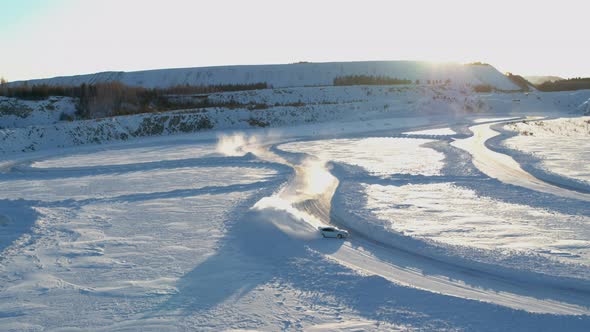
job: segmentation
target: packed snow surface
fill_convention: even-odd
[[[116,149],[110,149],[103,151],[95,151],[62,157],[55,157],[43,160],[33,162],[31,166],[38,168],[67,168],[133,164],[144,163],[168,160],[176,160],[209,156],[213,156],[217,153],[211,150],[215,147],[211,144],[204,144],[198,145],[186,143],[188,144],[178,144],[174,146],[162,147],[149,146],[145,147]]]
[[[213,187],[222,184],[226,181],[230,181],[234,184],[247,184],[253,180],[264,181],[275,172],[245,167],[183,167],[138,171],[128,171],[121,175],[121,169],[111,172],[107,170],[107,174],[95,175],[81,175],[74,177],[64,175],[58,178],[42,179],[27,179],[6,180],[2,182],[3,187],[0,193],[0,199],[20,199],[37,200],[47,202],[60,201],[69,199],[78,200],[87,200],[129,196],[129,199],[133,199],[135,194],[149,194],[158,193],[153,188],[159,183],[167,183],[167,190],[179,192],[193,190],[205,187]]]
[[[423,139],[384,137],[373,137],[359,139],[339,139],[316,141],[305,141],[281,145],[280,149],[290,152],[306,153],[320,159],[342,162],[362,167],[372,174],[384,176],[395,174],[409,174],[438,175],[443,165],[444,154],[423,146],[434,141]]]

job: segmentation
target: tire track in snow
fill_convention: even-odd
[[[547,291],[539,289],[536,285],[529,286],[517,281],[511,280],[477,271],[465,269],[427,257],[377,243],[371,239],[355,233],[353,238],[347,241],[336,252],[325,255],[350,268],[379,276],[391,281],[406,286],[457,297],[491,303],[536,313],[542,313],[579,315],[590,314],[590,310],[574,304],[550,300],[543,300],[530,296],[523,296],[515,292],[537,294],[549,298],[555,297],[556,293],[560,293],[558,297],[572,297],[571,291],[551,289]],[[308,200],[297,207],[327,223],[340,224],[338,217],[330,214],[328,196],[333,195],[333,191],[319,200]],[[322,252],[322,246],[309,245],[312,249]],[[576,302],[581,303],[588,303],[582,295]]]
[[[549,285],[528,285],[518,281],[456,266],[376,242],[355,234],[337,250],[326,250],[321,242],[309,242],[310,249],[317,251],[351,269],[380,276],[392,282],[406,286],[446,295],[490,303],[535,313],[566,315],[590,315],[590,308],[572,303],[590,303],[587,292],[578,294],[576,290],[556,289]],[[295,170],[295,175],[279,193],[274,195],[280,199],[289,202],[295,209],[301,212],[298,216],[315,228],[320,224],[339,224],[338,219],[331,214],[331,201],[339,182],[324,166],[322,170],[315,168],[310,171],[304,164],[295,165],[273,152],[266,146],[264,152],[256,154],[261,159],[290,166]],[[324,184],[321,192],[311,194],[305,186],[310,180],[321,177],[330,179]],[[321,174],[309,174],[316,172],[324,172]]]
[[[575,191],[560,187],[546,182],[539,179],[522,169],[520,165],[510,156],[490,150],[484,143],[490,139],[501,134],[490,127],[501,122],[497,122],[472,126],[469,129],[473,132],[473,136],[468,138],[454,141],[452,145],[469,153],[472,157],[473,164],[482,172],[488,176],[497,179],[501,182],[526,188],[532,190],[572,199],[581,200],[590,202],[590,194]]]

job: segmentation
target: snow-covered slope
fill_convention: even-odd
[[[492,66],[486,65],[465,65],[454,63],[436,63],[412,61],[367,61],[362,62],[301,63],[297,64],[261,65],[226,66],[212,67],[165,69],[130,72],[105,72],[83,75],[34,80],[30,80],[28,84],[71,85],[79,85],[83,83],[90,83],[114,81],[119,81],[131,86],[156,87],[167,87],[177,85],[186,85],[239,84],[265,82],[275,87],[286,87],[332,85],[335,77],[350,75],[368,75],[394,77],[403,79],[420,80],[424,83],[428,80],[445,80],[449,79],[456,84],[489,84],[496,88],[504,90],[519,90],[519,88]],[[14,82],[15,85],[22,82]]]

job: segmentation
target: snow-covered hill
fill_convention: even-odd
[[[301,63],[295,64],[226,66],[212,67],[166,69],[128,72],[105,72],[82,75],[33,80],[27,81],[30,84],[69,85],[79,85],[83,83],[90,83],[119,81],[127,85],[149,87],[168,87],[176,85],[186,85],[242,84],[264,82],[274,87],[288,87],[332,85],[335,77],[353,75],[365,75],[395,77],[400,79],[419,80],[424,84],[429,80],[445,80],[450,79],[453,83],[462,85],[467,84],[475,85],[486,84],[502,90],[520,90],[517,86],[491,65],[464,65],[456,63],[436,63],[412,61],[367,61],[362,62]],[[14,82],[10,84],[18,85],[23,82]]]

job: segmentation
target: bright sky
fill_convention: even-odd
[[[369,0],[346,1],[318,0],[200,0],[93,0],[0,0],[0,75],[11,81],[25,79],[80,74],[111,70],[129,71],[146,69],[241,64],[286,63],[299,61],[416,60],[468,62],[479,61],[491,63],[500,70],[525,75],[590,76],[590,28],[588,24],[589,0],[536,1],[522,0],[455,0],[424,1],[418,0],[389,1]]]

